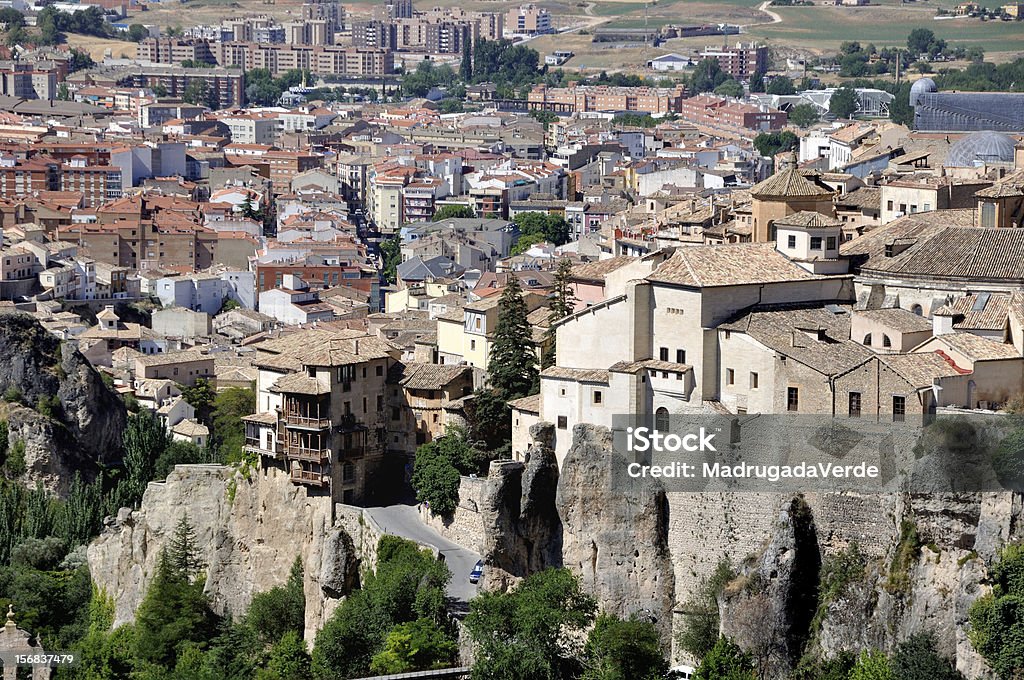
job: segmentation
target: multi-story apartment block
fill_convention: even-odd
[[[254,363],[257,368],[257,414],[246,417],[246,450],[259,455],[261,467],[282,470],[296,483],[307,486],[311,494],[326,494],[337,502],[354,503],[368,501],[371,491],[369,480],[384,464],[387,426],[387,376],[398,358],[398,351],[384,341],[359,331],[334,331],[316,329],[296,332],[258,344]]]
[[[274,76],[289,70],[304,69],[318,74],[354,77],[381,76],[394,73],[394,58],[390,50],[365,47],[349,47],[314,45],[283,45],[229,42],[217,44],[215,57],[218,65],[227,68],[238,68],[248,70],[259,68],[269,69]]]
[[[150,65],[139,65],[126,67],[113,67],[112,78],[115,84],[122,86],[153,89],[159,86],[165,90],[168,97],[180,99],[191,83],[198,80],[205,83],[211,91],[216,94],[218,108],[228,108],[244,104],[244,74],[240,71],[212,68],[186,68],[178,66]],[[92,81],[102,80],[99,75],[94,74],[86,77]]]
[[[211,64],[215,62],[210,40],[203,39],[192,39],[169,37],[160,38],[148,38],[140,42],[137,49],[137,59],[142,62],[162,64],[180,64],[184,62],[199,62]]]
[[[550,88],[545,85],[538,85],[533,87],[528,96],[528,104],[531,109],[556,110],[567,112],[575,112],[604,111],[608,112],[631,111],[654,114],[679,113],[685,90],[681,85],[674,88],[628,87],[593,86],[577,85],[564,88]]]
[[[756,73],[764,73],[768,66],[768,50],[767,46],[739,42],[733,47],[706,47],[699,55],[704,59],[717,59],[722,70],[737,80],[747,80]]]
[[[552,30],[551,17],[547,9],[531,4],[527,4],[508,10],[504,22],[506,32],[515,35],[533,35],[550,33]]]

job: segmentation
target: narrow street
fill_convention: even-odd
[[[447,590],[452,603],[453,614],[461,615],[468,611],[468,602],[478,593],[478,586],[469,582],[469,574],[481,556],[443,537],[435,530],[421,522],[416,505],[393,505],[383,507],[367,508],[366,511],[386,533],[408,539],[421,544],[432,546],[442,555],[453,576]]]

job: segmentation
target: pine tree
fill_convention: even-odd
[[[553,295],[549,304],[548,326],[544,336],[541,368],[546,368],[555,364],[556,339],[555,324],[573,313],[577,299],[571,286],[572,264],[568,258],[563,258],[558,264],[555,275]]]
[[[531,328],[527,318],[528,313],[522,294],[522,288],[517,276],[511,275],[499,301],[498,318],[487,369],[490,384],[502,399],[507,401],[528,395],[533,387],[537,374],[537,359],[531,337]]]
[[[195,532],[186,514],[180,519],[170,540],[168,548],[168,557],[173,568],[180,576],[191,581],[204,566],[199,557],[199,551]]]
[[[122,483],[125,488],[125,501],[133,507],[139,503],[149,481],[153,480],[154,462],[162,454],[169,444],[169,439],[166,429],[157,419],[154,413],[147,409],[143,409],[129,417],[123,436],[124,461],[127,477]]]

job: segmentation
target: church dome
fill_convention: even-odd
[[[985,164],[1014,163],[1014,140],[1007,135],[991,131],[981,131],[969,134],[965,136],[951,146],[945,164],[949,167],[974,167]]]

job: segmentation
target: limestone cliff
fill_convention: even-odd
[[[186,515],[195,530],[206,568],[206,590],[218,613],[244,614],[254,594],[283,584],[296,557],[304,560],[307,637],[311,639],[339,601],[358,581],[359,560],[352,534],[358,534],[358,524],[351,530],[333,520],[329,496],[308,496],[305,488],[292,484],[286,475],[274,469],[258,473],[249,481],[231,468],[217,465],[185,465],[174,468],[165,481],[148,485],[139,511],[121,510],[116,520],[88,547],[88,561],[94,581],[115,599],[115,624],[131,621],[151,581],[160,549],[165,546],[181,517]]]
[[[8,421],[11,441],[24,441],[27,467],[24,481],[30,485],[40,481],[50,490],[59,493],[65,491],[76,470],[91,478],[98,464],[107,464],[120,460],[121,436],[126,419],[124,406],[116,394],[105,385],[97,372],[72,345],[60,341],[49,333],[32,317],[21,313],[4,315],[0,320],[0,393],[19,398],[24,405],[7,404],[0,417]],[[50,417],[44,416],[37,411],[41,400],[52,400],[55,396],[59,403],[50,401]]]

